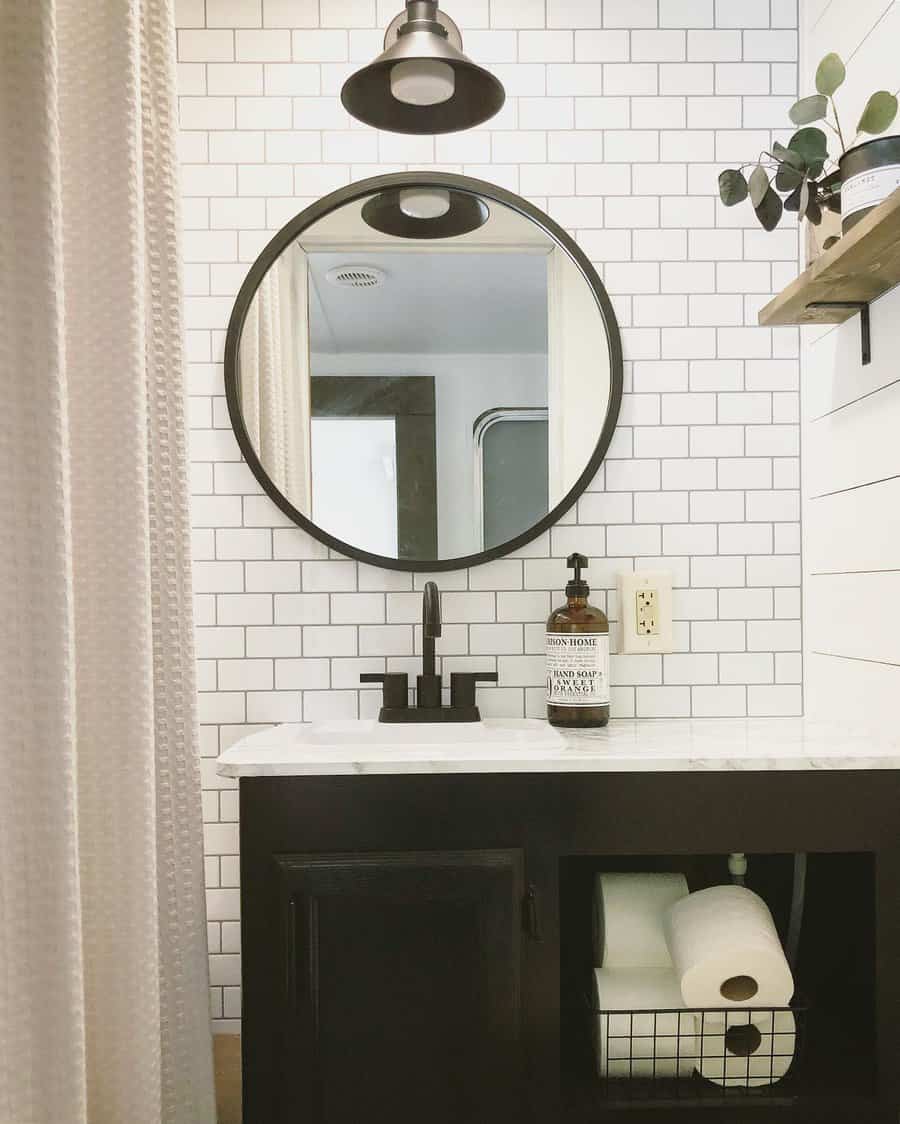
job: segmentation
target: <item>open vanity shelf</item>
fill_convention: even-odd
[[[865,217],[779,294],[760,310],[758,320],[764,326],[841,323],[858,311],[863,315],[863,350],[865,354],[868,334],[868,304],[900,283],[900,188]]]
[[[602,1078],[598,1073],[594,1039],[600,1017],[584,999],[584,980],[590,978],[597,956],[591,929],[595,876],[602,872],[676,872],[685,874],[692,891],[729,881],[723,855],[579,855],[560,858],[560,940],[561,1050],[563,1089],[573,1120],[604,1121],[620,1111],[645,1109],[720,1110],[727,1117],[728,1110],[769,1110],[777,1120],[781,1111],[842,1100],[847,1105],[872,1096],[876,1087],[875,1058],[875,875],[873,855],[863,853],[821,853],[808,855],[801,936],[794,973],[797,989],[791,1007],[797,1036],[788,1075],[773,1084],[746,1088],[738,1080],[724,1088],[695,1074],[674,1078]],[[793,883],[793,855],[767,853],[750,855],[747,884],[768,903],[783,940],[788,929]]]

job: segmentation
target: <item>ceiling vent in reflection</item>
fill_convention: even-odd
[[[346,265],[330,269],[326,274],[327,281],[335,286],[347,288],[373,288],[382,285],[386,280],[386,273],[374,267],[359,265]]]

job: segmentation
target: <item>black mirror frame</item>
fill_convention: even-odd
[[[608,295],[596,270],[572,238],[548,216],[522,198],[494,184],[460,175],[423,170],[385,175],[358,181],[327,195],[299,213],[272,238],[251,267],[237,295],[228,326],[224,354],[224,374],[228,414],[241,451],[256,479],[281,511],[313,537],[341,555],[376,567],[409,572],[440,572],[467,568],[503,557],[533,541],[572,508],[596,474],[607,453],[617,423],[623,388],[623,359],[619,327]],[[269,478],[252,445],[243,420],[240,404],[239,345],[246,316],[259,284],[278,257],[306,228],[341,206],[381,191],[406,187],[448,188],[478,195],[508,207],[537,225],[565,250],[578,267],[593,293],[606,330],[609,354],[610,404],[595,448],[585,468],[565,497],[537,523],[511,540],[474,554],[450,559],[401,559],[373,554],[334,537],[296,509]]]

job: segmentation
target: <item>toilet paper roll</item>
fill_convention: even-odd
[[[699,1061],[695,1014],[684,1010],[677,980],[672,969],[620,968],[616,969],[596,969],[594,975],[594,996],[596,1027],[595,1042],[599,1075],[604,1078],[668,1078],[691,1075]]]
[[[760,897],[746,888],[734,885],[721,885],[696,892],[674,903],[665,914],[664,925],[668,947],[686,1008],[746,1007],[759,1008],[787,1006],[793,994],[794,982],[769,909]]]
[[[698,1070],[702,1076],[722,1086],[756,1087],[774,1084],[786,1075],[794,1058],[796,1047],[796,1021],[791,1011],[756,1011],[751,1009],[714,1013],[697,1014],[700,1060]]]
[[[672,962],[666,942],[663,924],[664,916],[671,905],[688,895],[687,881],[683,874],[663,873],[600,873],[595,880],[594,905],[595,948],[597,963],[604,968],[652,967],[671,968]]]

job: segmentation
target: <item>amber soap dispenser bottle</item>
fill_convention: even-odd
[[[555,726],[575,728],[605,727],[609,719],[609,626],[606,614],[588,602],[590,589],[581,572],[588,567],[588,558],[575,552],[567,559],[568,567],[575,572],[566,587],[566,605],[555,610],[548,619],[546,635],[547,669],[547,714],[549,722]]]

